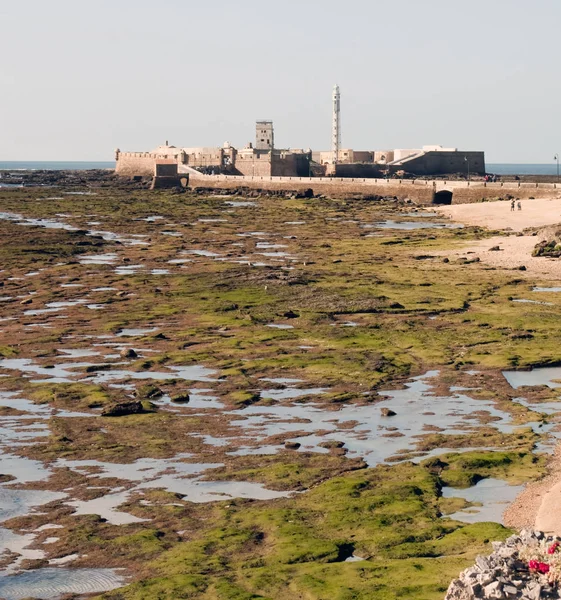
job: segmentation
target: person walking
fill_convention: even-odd
[[[518,200],[517,205],[518,210],[520,211],[521,209],[521,202],[522,201]]]
[[[515,201],[513,198],[511,201],[511,211],[514,211],[515,209]]]

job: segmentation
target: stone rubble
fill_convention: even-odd
[[[526,562],[520,559],[518,551],[521,546],[537,546],[544,538],[547,543],[561,542],[561,538],[548,536],[540,532],[523,530],[517,535],[513,535],[504,542],[493,542],[494,553],[486,557],[478,556],[474,565],[462,572],[459,578],[451,583],[444,600],[526,600],[557,599],[561,598],[561,594],[558,588],[538,580],[534,574],[530,572]]]

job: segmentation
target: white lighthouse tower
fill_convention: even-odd
[[[339,161],[339,151],[341,147],[341,130],[340,113],[341,109],[340,92],[339,86],[335,85],[333,92],[333,110],[332,133],[332,152],[333,164],[337,164]]]

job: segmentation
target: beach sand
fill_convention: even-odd
[[[448,257],[464,257],[471,260],[478,256],[482,263],[496,268],[515,269],[518,277],[561,281],[561,259],[536,258],[531,256],[532,250],[538,242],[546,238],[547,234],[529,235],[513,234],[506,237],[503,235],[473,243],[453,252],[439,253]],[[509,230],[513,232],[521,232],[527,228],[551,226],[561,223],[561,199],[522,201],[522,210],[511,211],[509,201],[455,205],[436,208],[441,214],[466,225],[479,226],[495,230]],[[532,528],[561,536],[561,445],[559,445],[548,465],[549,474],[541,480],[528,485],[504,514],[505,525],[515,528]],[[520,266],[526,266],[526,271],[518,270]],[[497,246],[501,249],[498,251],[490,249]]]
[[[561,223],[561,198],[555,198],[549,199],[521,200],[522,210],[510,211],[510,201],[504,201],[464,204],[438,207],[434,209],[442,214],[465,224],[485,227],[491,229],[511,229],[515,231],[522,231],[529,227],[539,227]]]
[[[561,261],[555,259],[531,257],[531,253],[536,244],[548,236],[542,234],[521,236],[520,232],[527,228],[551,226],[561,223],[561,199],[522,201],[522,210],[510,211],[510,201],[454,205],[436,208],[442,215],[467,225],[479,226],[494,230],[509,230],[514,233],[507,237],[503,235],[473,243],[455,251],[439,254],[452,258],[463,257],[472,260],[477,257],[485,264],[495,268],[514,269],[524,266],[526,270],[519,271],[519,277],[561,281]],[[490,249],[497,246],[501,249],[498,251]]]

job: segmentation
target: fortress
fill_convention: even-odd
[[[419,176],[457,174],[485,174],[485,159],[483,151],[460,151],[454,148],[443,148],[439,146],[425,146],[420,149],[407,149],[360,151],[349,149],[338,149],[336,159],[333,151],[313,152],[309,149],[278,149],[274,147],[274,130],[272,121],[257,121],[255,143],[249,143],[242,149],[237,149],[227,142],[221,147],[177,147],[166,143],[149,152],[122,152],[116,149],[116,172],[120,175],[130,177],[152,177],[155,173],[156,165],[176,164],[178,174],[186,174],[198,169],[203,174],[257,177],[298,177],[321,176],[351,178],[377,178],[402,172]]]
[[[116,171],[119,175],[137,178],[154,176],[163,169],[168,176],[172,174],[171,165],[177,165],[177,174],[193,174],[193,169],[208,175],[223,175],[253,177],[301,177],[320,176],[350,178],[376,178],[393,175],[412,175],[416,176],[460,174],[468,177],[472,174],[485,175],[485,153],[478,151],[460,151],[455,148],[444,148],[438,145],[428,146],[418,149],[371,150],[363,151],[342,148],[340,119],[341,101],[339,87],[335,86],[333,96],[332,150],[314,152],[310,149],[279,149],[275,147],[273,122],[268,120],[256,121],[255,141],[238,150],[227,141],[220,147],[177,147],[166,143],[149,152],[122,152],[116,149]]]
[[[258,121],[256,125],[255,144],[250,143],[239,151],[227,142],[221,147],[200,147],[192,148],[171,146],[167,143],[149,152],[126,152],[116,151],[116,172],[120,175],[132,177],[146,177],[155,175],[156,164],[177,163],[178,174],[189,173],[195,168],[207,174],[225,174],[249,176],[309,176],[312,157],[311,150],[275,149],[274,144],[274,130],[272,121]]]

